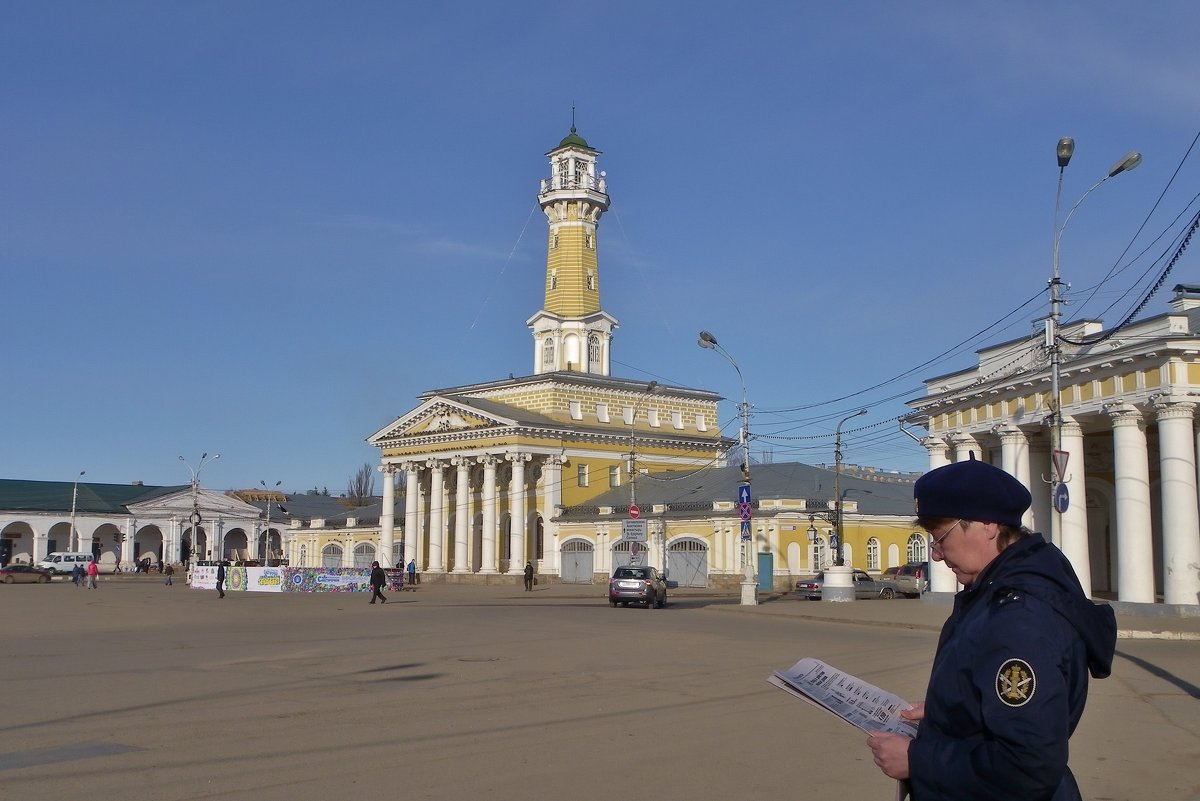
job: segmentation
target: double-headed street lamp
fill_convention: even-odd
[[[1062,311],[1062,285],[1059,268],[1059,258],[1062,235],[1076,210],[1092,192],[1112,177],[1136,168],[1143,161],[1140,153],[1130,152],[1114,165],[1108,173],[1084,192],[1074,204],[1060,225],[1058,221],[1064,173],[1074,152],[1074,140],[1067,136],[1059,140],[1056,149],[1057,162],[1060,170],[1056,194],[1051,278],[1049,282],[1050,312],[1045,324],[1045,344],[1049,357],[1051,372],[1051,393],[1048,422],[1050,427],[1052,466],[1049,482],[1051,493],[1051,541],[1062,548],[1062,515],[1069,504],[1069,495],[1066,490],[1067,477],[1059,474],[1059,454],[1062,450],[1062,419],[1060,397],[1061,351],[1059,331]]]
[[[267,505],[265,515],[265,524],[263,544],[263,565],[266,566],[269,558],[269,542],[271,521],[270,516],[272,500],[274,489],[280,486],[282,482],[280,481],[275,482],[274,487],[269,487],[263,479],[259,481],[266,491],[267,499]],[[392,477],[388,476],[389,480]]]
[[[752,507],[750,465],[750,454],[748,444],[748,418],[749,410],[745,380],[738,364],[709,331],[700,331],[698,343],[700,347],[714,350],[725,358],[734,368],[740,381],[742,392],[742,399],[739,409],[741,424],[739,438],[742,462],[742,482],[738,492],[738,507],[741,514],[742,530],[741,538],[742,546],[743,578],[741,582],[741,605],[757,605],[757,580],[751,521]]]
[[[206,451],[201,457],[199,463],[195,469],[190,466],[182,455],[177,458],[184,463],[191,475],[191,491],[193,503],[193,510],[189,518],[191,535],[191,541],[189,555],[195,553],[198,546],[199,527],[203,519],[200,513],[198,504],[199,484],[199,475],[206,463],[220,458],[220,454],[214,454],[210,457]],[[205,553],[200,553],[200,558],[204,557]]]

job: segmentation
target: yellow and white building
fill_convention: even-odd
[[[925,397],[909,402],[915,411],[908,420],[925,428],[930,469],[974,455],[1004,468],[1030,488],[1034,499],[1026,524],[1051,536],[1071,561],[1086,592],[1134,604],[1166,603],[1185,613],[1200,605],[1200,501],[1198,497],[1196,408],[1200,396],[1200,286],[1177,284],[1168,312],[1108,333],[1093,319],[1061,327],[1065,350],[1060,370],[1061,449],[1065,454],[1066,512],[1052,510],[1050,413],[1053,381],[1041,337],[1013,341],[982,350],[974,368],[927,380]],[[931,575],[933,592],[951,592],[955,587],[954,575],[938,563]]]

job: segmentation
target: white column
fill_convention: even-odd
[[[378,468],[383,476],[383,503],[380,518],[381,535],[379,561],[386,568],[393,567],[395,487],[395,475],[397,468],[393,465],[384,464]]]
[[[981,450],[977,442],[971,435],[960,432],[957,432],[950,438],[955,450],[955,462],[968,461],[974,453],[975,459],[981,459]]]
[[[354,545],[352,535],[348,532],[343,535],[342,544],[342,568],[351,568],[354,566],[353,561],[353,549]]]
[[[1154,583],[1150,486],[1147,443],[1144,420],[1140,411],[1131,404],[1120,404],[1107,408],[1113,427],[1115,487],[1117,574],[1117,600],[1125,602],[1151,603],[1155,601]]]
[[[416,559],[417,552],[416,545],[420,535],[420,522],[418,504],[420,494],[419,490],[420,468],[416,462],[406,462],[402,466],[406,474],[405,517],[404,544],[405,548],[404,557],[405,564]]]
[[[922,441],[923,446],[927,449],[929,456],[929,471],[945,465],[949,463],[948,446],[944,439],[937,437],[926,437]]]
[[[556,523],[551,522],[557,513],[557,508],[561,500],[561,478],[564,461],[561,456],[549,456],[544,459],[542,470],[543,488],[541,499],[544,541],[543,546],[543,557],[539,572],[554,575],[560,575],[560,562],[558,528]]]
[[[934,593],[955,593],[958,587],[957,579],[953,572],[942,562],[933,560],[931,552],[926,551],[929,555],[929,592]],[[929,454],[929,469],[933,470],[946,465],[950,463],[948,457],[948,445],[945,439],[934,437],[926,437],[922,443],[926,448]],[[814,566],[814,571],[820,568]]]
[[[1081,427],[1072,417],[1063,415],[1062,419],[1060,447],[1069,454],[1067,468],[1063,483],[1068,487],[1070,503],[1067,510],[1061,517],[1062,550],[1072,564],[1085,595],[1091,597],[1091,576],[1090,547],[1087,520],[1084,439]]]
[[[432,470],[430,495],[429,499],[430,515],[429,549],[427,567],[430,572],[445,572],[444,546],[445,532],[444,520],[445,498],[444,475],[445,463],[439,460],[428,460],[425,465]]]
[[[518,575],[523,573],[527,550],[526,544],[527,536],[525,477],[525,464],[532,457],[527,453],[510,452],[505,455],[506,459],[512,463],[512,473],[509,491],[509,508],[511,520],[509,550],[510,556],[508,574]]]
[[[1163,547],[1163,585],[1164,603],[1195,606],[1200,596],[1200,577],[1196,568],[1200,563],[1200,515],[1197,504],[1197,478],[1193,426],[1195,404],[1190,402],[1174,402],[1169,398],[1155,400],[1158,422],[1162,508],[1161,520]]]
[[[469,511],[470,490],[469,481],[470,459],[466,457],[456,456],[451,461],[456,468],[456,484],[455,497],[456,503],[454,553],[454,573],[469,573],[471,568],[468,553],[468,540],[471,529],[471,521]]]
[[[1024,432],[1014,425],[1008,425],[1000,429],[1002,469],[1019,480],[1026,488],[1031,488],[1031,484],[1028,439]],[[1032,507],[1025,514],[1022,521],[1025,526],[1031,528],[1035,525]]]
[[[498,572],[496,543],[497,529],[497,493],[496,466],[499,460],[496,456],[489,454],[479,457],[479,463],[484,466],[484,484],[482,498],[483,503],[481,561],[480,574],[494,574]]]

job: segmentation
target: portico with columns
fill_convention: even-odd
[[[980,350],[977,367],[926,381],[926,396],[909,403],[916,410],[906,422],[925,427],[930,469],[974,455],[1009,472],[1029,487],[1034,499],[1025,524],[1053,541],[1070,560],[1086,593],[1121,603],[1170,605],[1184,615],[1200,610],[1200,501],[1198,481],[1196,406],[1200,393],[1200,286],[1177,285],[1170,312],[1106,333],[1098,321],[1084,320],[1061,328],[1068,346],[1060,371],[1060,450],[1066,454],[1063,476],[1068,502],[1063,513],[1055,510],[1051,496],[1051,378],[1041,336]],[[931,591],[946,593],[956,590],[955,576],[940,562],[931,568]]]

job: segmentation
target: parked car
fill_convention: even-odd
[[[616,568],[609,582],[609,601],[614,608],[619,603],[626,607],[631,603],[644,603],[648,609],[654,606],[661,608],[666,604],[667,587],[665,579],[655,567],[624,566]]]
[[[910,598],[918,597],[924,592],[928,592],[928,584],[929,566],[928,562],[920,562],[916,563],[909,563],[899,567],[895,580],[900,592]]]
[[[886,580],[890,580],[895,581],[897,573],[900,569],[899,565],[885,569],[882,573],[880,577]]]
[[[13,564],[0,569],[0,581],[6,584],[23,583],[49,583],[54,575],[51,571],[28,565]]]
[[[901,593],[895,581],[884,579],[876,579],[863,570],[853,569],[852,578],[856,599],[871,599],[875,598],[892,599]],[[799,597],[810,600],[821,600],[824,578],[824,571],[813,577],[799,580],[796,584],[796,591]]]

